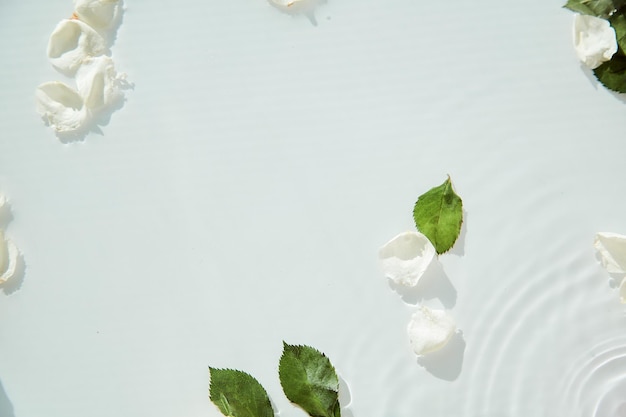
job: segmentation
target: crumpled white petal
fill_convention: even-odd
[[[73,132],[81,129],[87,121],[89,117],[82,99],[76,90],[61,82],[54,81],[41,84],[36,90],[36,102],[37,110],[42,116],[47,125],[50,125],[56,132]]]
[[[127,85],[125,73],[116,73],[113,61],[109,56],[100,56],[86,61],[79,69],[76,74],[76,80],[78,92],[83,99],[86,106],[89,110],[94,111],[117,104],[124,98],[123,90]]]
[[[423,355],[440,349],[447,344],[456,331],[456,325],[453,319],[445,310],[429,309],[428,307],[422,306],[412,317],[407,329],[411,345],[416,355]]]
[[[594,242],[594,248],[598,251],[602,265],[606,268],[609,273],[626,274],[626,236],[609,232],[600,232],[596,234]]]
[[[9,240],[5,238],[2,231],[0,231],[0,283],[4,283],[9,279],[14,276],[17,268],[18,258],[19,252],[16,246]]]
[[[75,13],[79,19],[96,29],[107,29],[118,17],[121,9],[119,0],[74,0]]]
[[[59,71],[68,76],[73,76],[78,68],[87,58],[102,55],[108,52],[108,48],[105,39],[86,23],[76,19],[63,19],[56,27],[52,33],[49,40],[47,51],[48,56],[52,65]]]
[[[290,7],[297,3],[303,2],[307,0],[269,0],[274,4],[283,7]]]
[[[435,248],[426,236],[418,232],[410,231],[399,234],[384,245],[379,251],[379,258],[383,272],[387,278],[398,284],[412,287],[416,285],[436,256]]]
[[[611,59],[618,49],[615,31],[607,20],[587,15],[576,14],[574,18],[573,30],[574,44],[575,50],[578,57],[585,65],[594,70],[603,63]]]

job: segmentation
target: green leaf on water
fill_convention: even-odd
[[[281,385],[285,394],[290,401],[298,405],[312,417],[340,417],[340,406],[338,398],[339,381],[333,366],[325,355],[312,347],[300,345],[289,345],[283,341],[283,352],[279,364],[279,376]]]
[[[420,196],[415,204],[413,213],[414,219],[417,229],[429,239],[435,248],[437,253],[440,254],[447,252],[455,243],[459,235],[463,219],[462,204],[461,198],[454,192],[449,175],[447,180],[439,186],[433,188]]]
[[[595,69],[593,71],[598,80],[606,87],[611,90],[621,93],[626,93],[626,56],[615,54],[611,60],[604,63]]]
[[[260,383],[252,376],[239,370],[210,368],[210,379],[209,398],[219,409],[225,416],[234,417],[274,417],[274,413],[267,393]]]
[[[617,11],[626,6],[626,0],[568,0],[564,7],[578,13],[607,19]]]

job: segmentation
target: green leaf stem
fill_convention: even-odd
[[[618,10],[622,9],[626,4],[626,0],[568,0],[564,7],[576,12],[583,14],[607,19]]]

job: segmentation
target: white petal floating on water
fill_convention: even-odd
[[[307,0],[269,0],[274,4],[283,7],[290,7],[297,3],[303,2]]]
[[[600,232],[596,234],[594,242],[594,248],[598,251],[602,265],[606,268],[609,273],[626,274],[626,236],[609,232]]]
[[[54,30],[50,37],[47,50],[47,53],[51,63],[57,70],[66,75],[73,76],[80,65],[88,58],[102,55],[108,52],[108,50],[105,39],[86,23],[76,19],[65,19],[60,22]]]
[[[4,195],[0,194],[0,209],[2,209],[6,203],[6,197]]]
[[[17,267],[19,252],[16,246],[9,240],[5,238],[2,231],[0,231],[0,283],[3,283],[15,275]]]
[[[574,18],[573,31],[574,45],[577,56],[585,65],[594,70],[603,63],[611,59],[618,49],[615,31],[607,20],[588,15],[583,15],[577,14]]]
[[[55,131],[63,133],[68,132],[74,132],[83,128],[88,118],[88,114],[84,105],[83,100],[76,90],[61,82],[54,81],[41,84],[36,91],[36,100],[37,110],[42,116],[47,125],[50,125]]]
[[[407,328],[411,345],[416,355],[423,355],[440,349],[447,344],[456,331],[456,324],[450,315],[444,310],[432,310],[427,307],[423,306],[418,311],[414,313]]]
[[[114,21],[115,23],[121,12],[121,2],[118,0],[74,0],[75,13],[78,18],[86,23],[96,29],[105,29],[111,26]]]
[[[125,74],[116,72],[113,61],[110,57],[105,56],[101,56],[96,58],[92,58],[86,61],[79,69],[76,74],[76,80],[79,94],[83,99],[86,106],[90,111],[95,111],[107,107],[114,106],[124,99],[123,89],[127,87],[127,83],[125,78]]]
[[[626,304],[626,278],[623,278],[619,287],[620,297],[620,301],[625,304]]]
[[[383,272],[387,278],[398,284],[412,287],[416,285],[436,256],[436,252],[434,247],[428,238],[419,232],[410,231],[399,234],[384,245],[379,252],[379,258]]]

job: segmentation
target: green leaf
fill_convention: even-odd
[[[414,219],[417,229],[429,239],[435,248],[438,254],[446,253],[454,244],[459,236],[463,218],[462,207],[462,200],[453,190],[451,181],[449,175],[447,180],[439,186],[433,188],[420,196],[415,204],[413,213]]]
[[[255,378],[248,374],[239,370],[210,368],[210,379],[209,398],[219,409],[225,416],[240,417],[274,417],[274,413],[268,396],[265,390],[262,386]]]
[[[604,63],[595,69],[593,70],[595,75],[600,82],[609,89],[621,93],[626,93],[626,56],[619,54],[615,54],[611,60]]]
[[[623,52],[626,48],[626,16],[621,13],[615,15],[609,19],[611,25],[616,33],[616,38],[619,48]]]
[[[279,365],[279,376],[282,388],[288,399],[302,408],[312,417],[340,417],[340,406],[338,398],[339,381],[334,368],[327,357],[322,353],[312,347],[299,345],[289,345],[283,341],[283,352]]]
[[[626,0],[568,0],[564,7],[579,13],[607,19],[608,18],[626,5]]]

